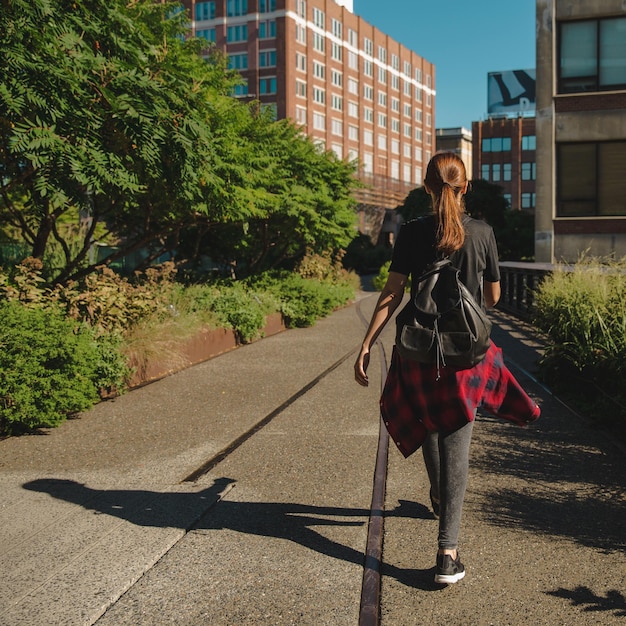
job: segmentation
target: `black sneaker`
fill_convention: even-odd
[[[455,561],[451,555],[445,554],[444,555],[438,554],[435,575],[435,583],[446,584],[450,584],[455,583],[462,579],[465,575],[465,569],[460,560],[460,557],[457,551],[457,557]]]

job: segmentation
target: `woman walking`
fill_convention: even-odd
[[[539,408],[524,392],[503,364],[501,352],[492,343],[484,360],[473,368],[463,369],[420,363],[402,357],[395,348],[381,400],[381,411],[390,434],[405,457],[421,446],[430,483],[430,495],[435,517],[439,519],[438,547],[434,582],[446,584],[459,582],[466,574],[458,552],[458,540],[469,466],[469,453],[474,417],[480,404],[496,415],[525,425],[539,416]],[[492,228],[485,223],[466,216],[464,209],[464,197],[468,187],[465,167],[461,159],[453,153],[442,152],[434,155],[428,165],[424,184],[432,200],[433,214],[408,222],[401,227],[394,250],[388,279],[379,298],[354,367],[356,382],[368,386],[367,372],[371,347],[402,301],[408,278],[412,276],[412,296],[420,275],[437,258],[448,257],[460,273],[460,279],[482,307],[494,307],[500,297],[500,279],[497,246]],[[499,385],[487,384],[496,380]]]

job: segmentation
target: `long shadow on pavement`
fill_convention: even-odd
[[[48,494],[53,497],[82,506],[83,508],[119,518],[136,525],[148,527],[168,527],[198,530],[216,531],[227,529],[247,534],[279,538],[294,542],[319,553],[363,566],[365,557],[363,552],[329,539],[312,529],[317,526],[362,526],[368,524],[370,509],[316,506],[294,503],[272,502],[243,502],[220,500],[219,506],[211,507],[226,487],[236,481],[228,478],[217,479],[211,487],[199,492],[158,492],[146,490],[105,490],[93,489],[73,480],[48,478],[35,480],[22,485],[25,489]],[[433,569],[426,570],[406,569],[385,565],[385,573],[396,578],[402,584],[427,590],[440,590],[442,586],[433,584]],[[403,517],[409,519],[433,519],[429,508],[414,502],[402,501],[395,509],[384,512],[385,517]],[[206,502],[205,510],[211,508],[208,513],[190,524],[192,517],[188,512],[198,509],[198,500]]]

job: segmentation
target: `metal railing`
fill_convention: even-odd
[[[533,310],[534,296],[536,289],[543,278],[555,269],[554,265],[547,263],[515,262],[501,262],[500,265],[502,294],[498,307],[526,320],[530,318]]]

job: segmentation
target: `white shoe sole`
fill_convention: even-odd
[[[464,570],[453,575],[445,575],[435,574],[435,583],[444,584],[451,584],[455,583],[464,578],[466,572]]]

